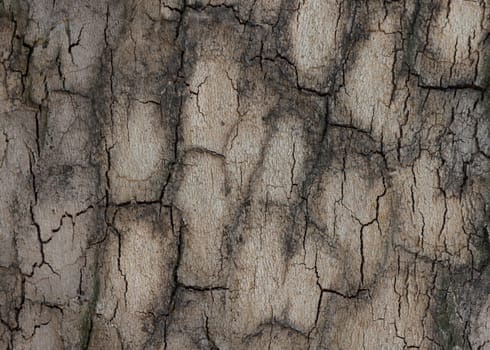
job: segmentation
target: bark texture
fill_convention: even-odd
[[[490,90],[490,3],[486,0],[143,0],[0,0],[0,349],[490,349]]]

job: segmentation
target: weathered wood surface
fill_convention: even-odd
[[[490,349],[489,187],[490,183],[490,3],[485,0],[338,1],[334,0],[1,0],[0,5],[0,349]]]

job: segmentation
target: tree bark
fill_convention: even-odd
[[[490,92],[490,3],[486,0],[382,1],[286,0],[0,0],[0,180],[0,349],[490,349]]]

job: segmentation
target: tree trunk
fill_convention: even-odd
[[[490,349],[490,136],[490,3],[486,0],[388,1],[278,0],[0,0],[0,101],[0,349]]]

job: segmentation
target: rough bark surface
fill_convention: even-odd
[[[486,0],[358,0],[0,0],[0,349],[490,349],[490,191],[490,3]]]

